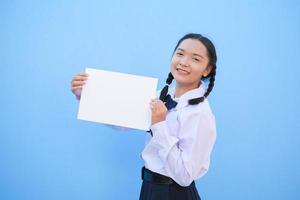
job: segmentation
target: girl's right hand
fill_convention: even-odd
[[[84,72],[82,72],[80,73],[76,75],[75,75],[71,82],[71,90],[78,100],[80,100],[82,88],[88,78],[88,74]]]

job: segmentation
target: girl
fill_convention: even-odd
[[[201,178],[208,170],[210,161],[210,156],[216,137],[216,129],[214,116],[210,108],[207,97],[213,89],[216,72],[216,64],[217,58],[215,48],[211,41],[207,38],[199,34],[187,34],[179,40],[173,53],[170,68],[170,72],[166,81],[166,85],[159,94],[159,99],[155,99],[151,101],[150,105],[152,112],[152,122],[145,147],[140,156],[145,160],[145,165],[142,169],[142,177],[143,181],[139,200],[199,200],[200,197],[195,186],[194,180]],[[79,100],[80,98],[81,90],[88,76],[86,73],[79,73],[72,81],[72,91]],[[176,82],[175,88],[168,88],[174,78]],[[207,88],[204,80],[209,82]]]

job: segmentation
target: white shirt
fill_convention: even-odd
[[[170,177],[180,185],[182,186],[186,186],[190,185],[192,181],[201,177],[208,171],[212,149],[216,138],[216,130],[215,119],[208,102],[207,99],[196,105],[189,105],[187,100],[203,96],[206,90],[206,86],[203,82],[198,88],[189,91],[184,94],[178,99],[178,103],[176,107],[168,111],[165,121],[159,122],[151,126],[153,137],[149,134],[145,147],[141,154],[141,155],[145,162],[145,167],[154,172]],[[174,95],[174,88],[168,90],[172,98]]]

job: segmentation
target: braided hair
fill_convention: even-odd
[[[216,71],[216,67],[217,57],[215,48],[212,42],[207,38],[201,35],[202,34],[189,33],[182,37],[178,42],[173,52],[173,54],[181,43],[183,41],[187,39],[195,39],[199,41],[206,47],[208,55],[209,61],[208,65],[212,67],[211,71],[210,72],[206,77],[202,77],[201,80],[204,80],[209,79],[209,82],[207,90],[203,96],[191,99],[188,101],[189,105],[195,105],[200,103],[204,101],[204,99],[208,97],[214,86]],[[174,78],[171,72],[170,72],[166,81],[166,84],[162,90],[159,98],[161,101],[166,102],[166,97],[168,93],[169,86],[172,82]]]

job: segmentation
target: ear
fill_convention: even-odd
[[[212,70],[212,66],[210,65],[208,65],[204,71],[203,73],[203,77],[207,77],[210,73]]]

